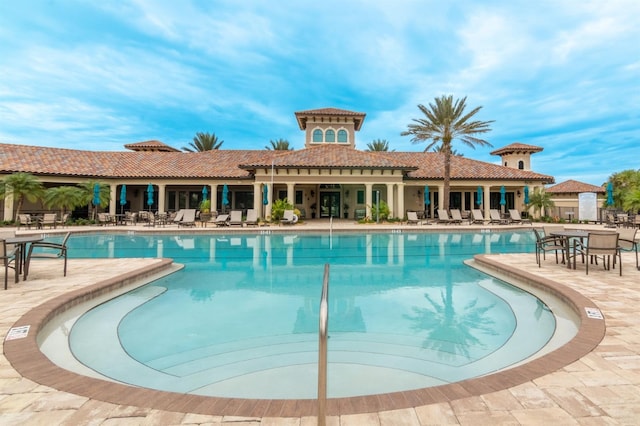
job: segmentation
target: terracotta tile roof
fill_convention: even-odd
[[[516,142],[516,143],[511,144],[493,151],[489,154],[494,155],[500,155],[517,152],[525,152],[534,153],[543,151],[543,148],[538,146],[524,144]]]
[[[179,152],[181,151],[168,145],[160,141],[156,140],[147,141],[132,143],[124,145],[125,148],[135,151],[148,151],[171,152]]]
[[[333,144],[324,144],[318,146],[292,151],[282,151],[273,158],[275,167],[296,167],[319,168],[352,168],[375,169],[399,169],[412,170],[417,168],[414,163],[400,160],[381,152],[360,151],[348,146],[344,146]],[[271,159],[261,158],[254,163],[244,162],[240,167],[246,168],[271,167]]]
[[[359,131],[366,116],[366,113],[350,111],[331,107],[326,108],[316,109],[295,112],[295,115],[301,130],[306,129],[307,118],[313,116],[330,116],[353,117],[355,124],[355,130]]]
[[[569,193],[606,193],[606,188],[589,184],[573,180],[568,180],[559,184],[546,188],[546,192],[554,194]]]
[[[215,178],[248,179],[252,177],[251,170],[260,167],[271,167],[272,159],[276,167],[333,168],[398,169],[406,171],[408,179],[443,179],[443,154],[431,152],[371,152],[357,150],[347,146],[325,145],[295,151],[251,150],[215,150],[203,152],[106,152],[77,150],[20,145],[0,144],[0,173],[27,172],[39,175],[73,176],[97,178],[182,178],[186,179]],[[451,179],[530,180],[553,184],[554,177],[493,164],[453,155]]]
[[[459,156],[451,156],[451,180],[473,179],[498,180],[528,180],[539,181],[542,183],[554,183],[554,177],[537,173],[494,164]],[[394,155],[398,161],[407,162],[419,168],[409,173],[407,178],[420,179],[443,179],[444,175],[444,155],[436,152],[388,152],[387,155]]]

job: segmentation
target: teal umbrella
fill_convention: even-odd
[[[93,203],[96,207],[100,205],[101,201],[101,197],[100,184],[96,183],[94,186],[93,191]]]
[[[263,205],[267,205],[269,203],[268,192],[268,187],[267,185],[263,185]]]
[[[229,205],[228,194],[229,191],[228,188],[227,184],[224,184],[222,192],[222,209],[224,212],[224,206]]]
[[[529,204],[529,190],[528,186],[525,186],[524,189],[524,204]]]
[[[477,190],[476,203],[479,206],[483,204],[483,190],[481,186],[478,186]]]
[[[126,197],[126,185],[122,185],[121,187],[120,198],[121,214],[122,213],[124,206],[127,202]]]
[[[614,205],[613,192],[613,186],[612,182],[609,182],[607,185],[607,204],[608,206],[612,206]]]
[[[424,192],[424,204],[426,205],[430,205],[430,199],[429,186],[425,185]]]
[[[203,201],[206,201],[208,198],[208,189],[206,185],[204,187],[203,185],[202,193]]]
[[[149,184],[147,188],[147,205],[149,206],[149,210],[150,210],[152,205],[153,205],[154,199],[154,188],[152,184]]]
[[[501,186],[500,191],[500,205],[504,206],[505,204],[506,206],[506,197],[505,199],[506,190],[504,186]]]

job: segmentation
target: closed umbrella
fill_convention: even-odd
[[[101,202],[101,197],[100,184],[96,183],[94,186],[93,191],[93,203],[95,207],[99,206]]]
[[[612,206],[614,205],[613,192],[613,186],[612,182],[609,182],[607,185],[607,204],[608,206]]]
[[[424,204],[426,205],[430,205],[430,199],[429,186],[425,185],[424,192]]]
[[[149,184],[147,188],[147,205],[149,206],[149,210],[151,210],[151,206],[153,205],[154,201],[154,188],[152,184]]]
[[[501,186],[500,191],[500,205],[504,206],[505,204],[506,206],[506,197],[505,199],[506,190],[504,186]]]
[[[476,203],[479,206],[483,204],[483,190],[481,186],[478,186],[477,190]]]
[[[267,205],[269,203],[268,192],[268,187],[267,185],[263,185],[263,205]]]
[[[120,196],[121,214],[123,213],[123,208],[127,201],[126,198],[126,185],[122,185],[121,188]]]
[[[524,189],[524,203],[525,205],[529,204],[529,190],[528,186],[525,186]]]
[[[208,198],[208,189],[206,185],[204,185],[202,191],[202,197],[203,201],[206,201]]]
[[[222,192],[222,208],[223,212],[225,210],[224,207],[225,206],[229,204],[228,196],[228,192],[229,192],[227,184],[224,184]]]

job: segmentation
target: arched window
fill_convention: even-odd
[[[325,133],[325,142],[335,142],[335,131],[331,129],[327,129]]]
[[[518,163],[518,169],[523,170],[524,168],[524,163],[521,159]]]
[[[347,134],[346,130],[342,129],[338,131],[338,137],[337,141],[340,143],[346,143],[348,142],[347,138]]]
[[[313,142],[322,142],[323,140],[323,134],[322,130],[318,129],[317,129],[313,131]]]

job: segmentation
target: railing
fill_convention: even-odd
[[[318,426],[325,426],[326,422],[326,408],[327,386],[327,358],[328,324],[328,314],[329,270],[329,264],[325,264],[322,290],[319,313],[319,348],[318,371]]]

